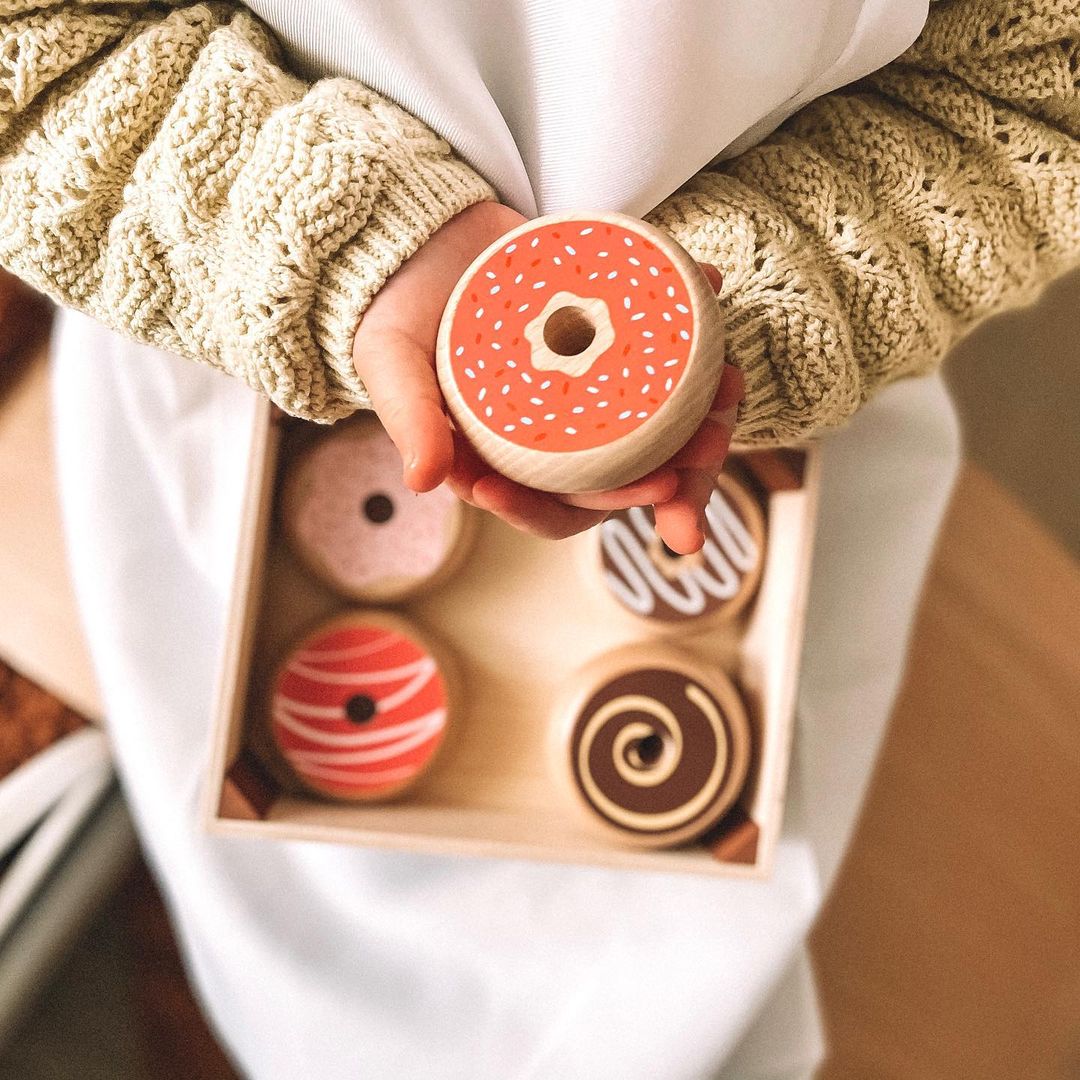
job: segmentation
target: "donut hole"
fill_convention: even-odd
[[[374,717],[377,711],[377,704],[370,696],[358,694],[349,698],[345,704],[345,712],[348,720],[355,724],[361,725],[366,723]]]
[[[628,750],[628,757],[631,765],[642,770],[649,770],[656,766],[664,755],[665,747],[665,739],[659,733],[652,733],[633,743]]]
[[[394,505],[392,499],[384,493],[375,493],[368,497],[362,505],[363,516],[370,522],[374,524],[383,524],[390,520],[394,512]]]
[[[583,353],[592,343],[596,335],[596,326],[585,309],[574,306],[566,306],[555,310],[548,318],[544,325],[543,335],[545,344],[553,353],[563,356],[574,356]]]

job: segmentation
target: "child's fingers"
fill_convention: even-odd
[[[615,490],[557,495],[558,500],[568,505],[585,509],[611,511],[666,502],[675,495],[678,485],[678,473],[672,468],[664,466],[639,480]]]
[[[690,554],[700,549],[704,542],[704,534],[702,526],[704,511],[712,492],[716,474],[714,470],[686,469],[680,475],[679,488],[675,496],[667,502],[655,506],[654,513],[657,533],[666,545],[678,554]]]
[[[354,365],[370,396],[373,407],[401,455],[404,465],[404,481],[409,488],[418,492],[431,490],[445,479],[454,460],[450,425],[443,408],[443,401],[431,359],[427,352],[406,334],[393,330],[377,330],[356,336],[353,353]]]
[[[589,529],[604,519],[606,512],[568,506],[553,496],[524,487],[498,474],[490,473],[478,480],[472,487],[472,501],[479,507],[495,515],[521,531],[547,539],[561,539]]]

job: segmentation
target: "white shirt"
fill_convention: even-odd
[[[75,579],[106,702],[119,765],[145,845],[165,888],[201,998],[246,1075],[265,1080],[421,1077],[427,1080],[674,1080],[808,1076],[822,1045],[801,943],[847,838],[895,690],[917,589],[957,464],[956,424],[937,379],[889,388],[825,447],[825,480],[785,830],[770,882],[752,883],[501,861],[422,857],[324,845],[211,839],[197,827],[197,802],[207,756],[212,688],[233,564],[253,398],[247,388],[214,372],[121,339],[79,316],[66,314],[55,337],[58,456]],[[722,3],[562,0],[338,0],[260,0],[252,5],[271,22],[309,72],[357,74],[434,125],[522,211],[586,204],[642,212],[716,154],[759,137],[807,95],[885,63],[915,36],[924,14],[923,0],[726,0]]]

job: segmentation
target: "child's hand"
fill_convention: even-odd
[[[508,207],[488,202],[469,207],[441,228],[382,287],[365,314],[353,344],[353,361],[368,390],[375,410],[405,461],[405,483],[416,492],[431,490],[445,480],[459,497],[527,532],[549,538],[563,538],[597,525],[610,511],[636,505],[654,505],[659,536],[675,551],[689,553],[702,545],[701,521],[714,478],[725,458],[743,383],[738,369],[727,368],[712,411],[691,441],[666,466],[617,491],[556,496],[526,488],[492,471],[450,427],[434,368],[436,339],[443,310],[460,276],[486,247],[526,219]],[[704,267],[716,290],[720,287],[719,271]]]

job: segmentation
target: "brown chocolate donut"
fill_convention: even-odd
[[[601,658],[581,673],[573,705],[568,709],[569,733],[562,752],[575,791],[593,819],[628,843],[649,847],[669,847],[689,841],[714,826],[733,804],[745,782],[749,763],[750,734],[748,720],[737,692],[724,676],[677,653],[634,647]]]

